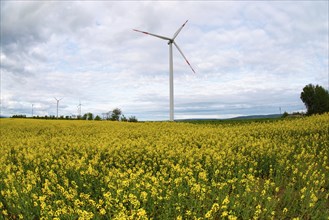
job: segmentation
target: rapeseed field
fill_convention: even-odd
[[[200,124],[157,122],[133,123],[99,121],[76,121],[17,119],[1,119],[0,168],[0,219],[296,219],[329,219],[329,114],[289,120],[281,120],[270,122],[257,122],[238,124]]]

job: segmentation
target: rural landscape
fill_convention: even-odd
[[[32,219],[73,220],[219,220],[280,219],[303,220],[329,220],[329,2],[324,0],[284,1],[73,1],[0,0],[0,59],[0,220]]]

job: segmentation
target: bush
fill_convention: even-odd
[[[131,122],[138,122],[137,118],[134,116],[130,116],[132,117],[129,117],[128,121]]]

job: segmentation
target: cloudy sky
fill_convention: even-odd
[[[63,98],[59,104],[59,115],[74,115],[78,114],[77,105],[81,99],[82,113],[90,112],[100,114],[119,107],[126,116],[134,115],[140,120],[169,120],[169,54],[168,45],[166,41],[136,32],[131,29],[137,29],[171,37],[185,21],[189,20],[175,40],[197,73],[191,71],[178,51],[174,48],[175,119],[194,118],[224,118],[242,115],[279,113],[303,110],[304,106],[299,97],[303,87],[310,83],[328,88],[328,62],[329,58],[328,37],[328,1],[186,1],[182,2],[168,1],[153,2],[122,1],[1,1],[1,115],[25,114],[30,117],[33,103],[34,115],[56,115],[56,102],[54,98]]]

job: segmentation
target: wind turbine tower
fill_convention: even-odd
[[[64,98],[58,99],[55,97],[54,97],[57,102],[57,120],[58,118],[58,111],[59,101],[63,99]]]
[[[77,106],[78,108],[78,118],[81,118],[81,107],[82,105],[80,99],[79,100],[79,105]]]
[[[167,37],[150,33],[134,29],[133,30],[138,32],[156,37],[168,41],[169,49],[169,81],[170,87],[169,85],[170,95],[170,121],[174,121],[174,94],[173,75],[173,54],[172,45],[174,44],[175,46],[183,57],[188,65],[190,66],[191,70],[195,73],[194,69],[192,67],[180,48],[178,46],[175,41],[175,39],[185,25],[188,21],[188,19],[175,33],[172,38]]]

